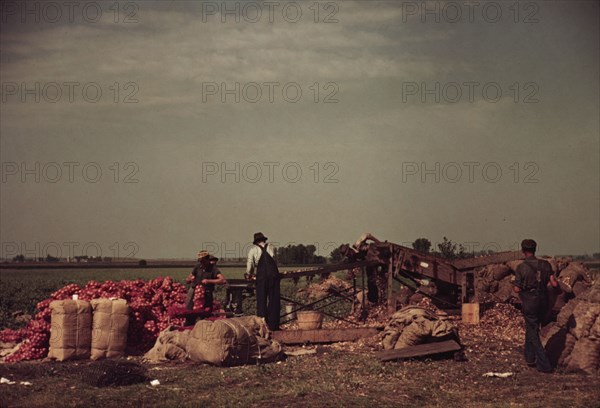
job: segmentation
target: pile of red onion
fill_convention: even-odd
[[[131,310],[128,334],[128,352],[135,353],[143,353],[152,347],[159,333],[170,325],[183,325],[183,318],[169,318],[168,309],[174,307],[184,307],[187,289],[183,284],[176,282],[170,277],[159,277],[149,281],[140,280],[108,281],[101,283],[94,281],[89,281],[83,288],[76,284],[70,284],[51,294],[51,297],[37,304],[37,312],[34,317],[25,328],[17,330],[7,329],[0,331],[0,341],[7,342],[21,342],[19,349],[14,353],[6,358],[5,362],[13,362],[44,358],[48,353],[51,317],[50,303],[55,300],[72,299],[73,295],[78,295],[78,299],[87,301],[100,298],[118,298],[127,300]],[[199,285],[196,289],[194,300],[195,306],[201,306],[203,302],[203,288]],[[215,301],[215,310],[220,307]]]

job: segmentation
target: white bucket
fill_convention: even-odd
[[[286,304],[285,307],[285,315],[286,313],[285,319],[287,319],[292,320],[296,318],[296,313],[292,310],[294,310],[294,305],[290,304]]]

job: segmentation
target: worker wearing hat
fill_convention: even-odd
[[[280,278],[278,268],[274,259],[274,252],[271,246],[267,244],[267,237],[260,232],[254,234],[253,243],[253,247],[249,250],[247,260],[247,274],[251,279],[256,273],[257,316],[264,317],[270,330],[278,330],[280,317]]]
[[[558,284],[555,278],[550,264],[546,261],[535,257],[537,243],[531,239],[524,239],[521,244],[522,253],[525,257],[524,262],[519,265],[515,272],[514,291],[520,295],[522,310],[525,322],[525,348],[524,352],[527,365],[531,367],[536,367],[538,371],[547,373],[552,372],[552,368],[539,337],[540,326],[546,323],[546,318],[550,306],[548,302],[548,286],[556,288]]]
[[[194,309],[194,296],[196,286],[203,285],[204,289],[204,300],[203,309],[207,311],[211,311],[213,307],[213,293],[216,284],[222,285],[227,283],[225,278],[216,266],[217,258],[211,255],[206,251],[199,251],[197,255],[197,263],[190,276],[186,280],[190,285],[186,299],[186,307],[189,311]],[[187,321],[186,325],[193,324],[193,321]]]

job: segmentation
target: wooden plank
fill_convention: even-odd
[[[355,341],[361,338],[371,336],[378,333],[379,329],[375,327],[364,327],[362,328],[332,329],[304,330],[284,330],[274,331],[272,334],[273,339],[285,344],[323,343],[328,343],[346,341]]]
[[[256,285],[255,281],[251,281],[244,279],[227,279],[227,283],[225,285],[226,287],[237,288],[242,288],[253,289]]]
[[[390,361],[398,359],[417,357],[461,350],[461,346],[454,340],[446,340],[446,341],[422,344],[400,349],[379,351],[375,355],[382,361]]]
[[[390,257],[388,266],[387,283],[387,310],[389,315],[393,314],[396,310],[396,300],[393,295],[393,271],[394,251],[392,246],[390,244]],[[398,253],[397,256],[400,257],[400,253]]]
[[[371,265],[377,265],[377,262],[367,260],[361,261],[349,263],[343,263],[331,265],[326,266],[312,269],[292,271],[280,272],[280,279],[287,279],[300,277],[307,276],[313,276],[317,274],[337,272],[343,270],[349,270],[354,268],[366,266]]]

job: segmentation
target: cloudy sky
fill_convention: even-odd
[[[597,1],[466,2],[341,1],[251,2],[164,1],[100,2],[7,2],[2,3],[1,38],[1,139],[0,256],[84,253],[144,257],[191,257],[203,246],[223,256],[242,256],[254,232],[261,231],[279,245],[295,242],[316,244],[322,254],[368,231],[383,239],[405,244],[424,236],[436,244],[445,236],[472,249],[510,250],[523,238],[535,238],[543,254],[600,252],[599,8]]]

